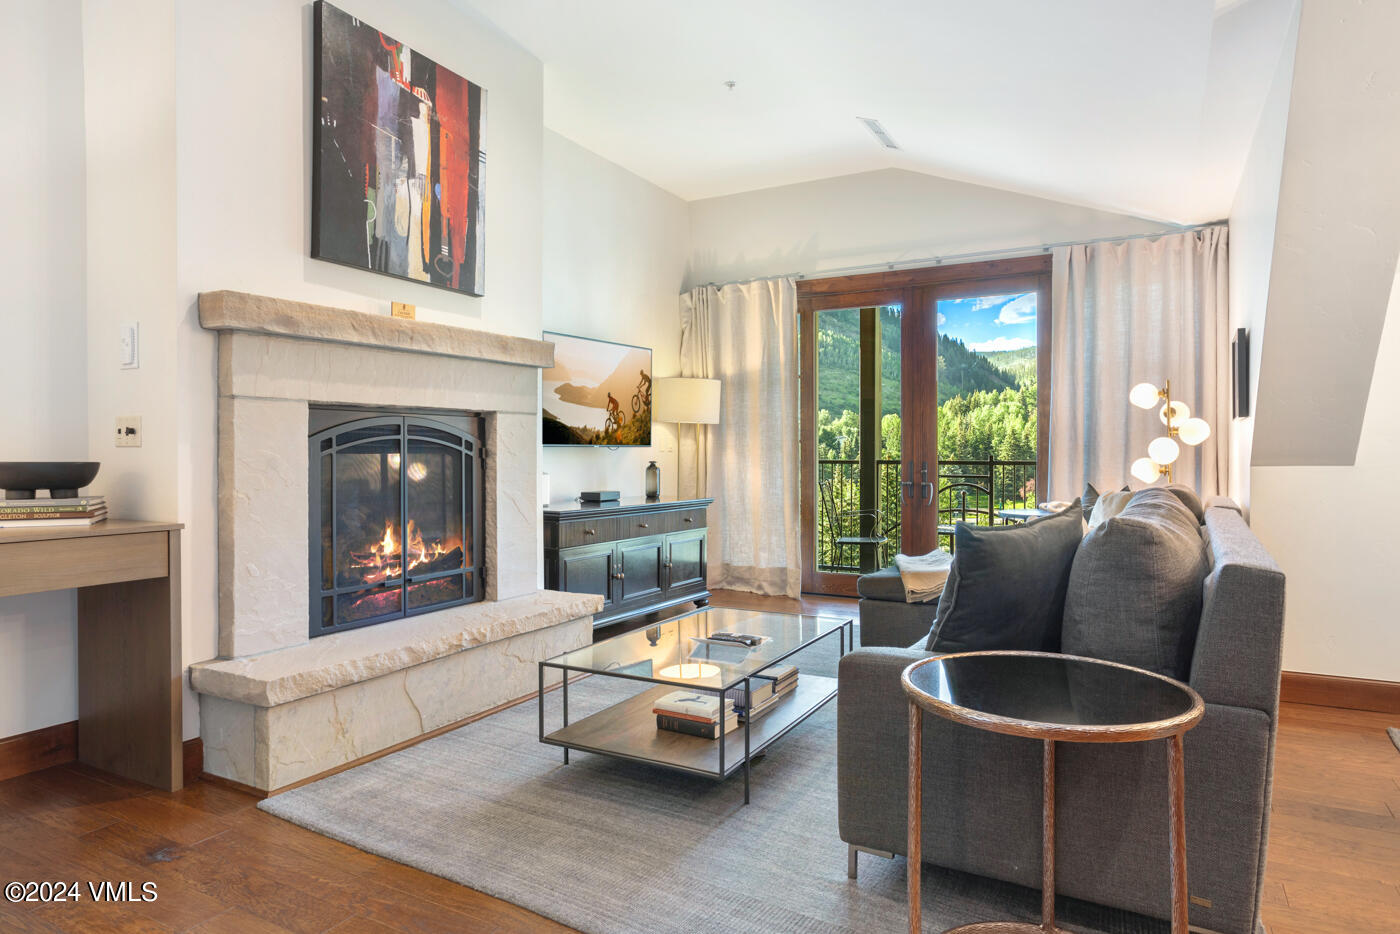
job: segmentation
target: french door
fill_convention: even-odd
[[[803,589],[810,592],[854,595],[856,576],[889,565],[897,552],[920,554],[949,543],[953,520],[998,522],[998,506],[1007,504],[1005,467],[991,454],[976,463],[963,458],[965,404],[955,407],[958,435],[943,438],[948,471],[940,471],[939,407],[941,367],[945,388],[962,387],[968,379],[956,367],[977,352],[945,345],[940,355],[940,330],[956,328],[949,316],[962,317],[963,309],[1013,308],[1001,317],[1029,326],[1036,338],[1030,364],[1030,405],[1036,406],[1034,380],[1049,386],[1049,257],[1034,257],[798,282],[800,344]],[[1016,476],[1022,501],[1035,502],[1036,477],[1043,477],[1048,410],[1042,395],[1032,426],[1020,425],[1015,431],[1036,437],[1037,462]],[[1024,346],[1024,336],[1013,345],[988,341],[987,346]],[[984,454],[989,442],[982,438],[976,452]],[[980,415],[973,419],[981,430],[988,419]],[[961,355],[949,365],[942,357]]]

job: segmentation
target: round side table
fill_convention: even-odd
[[[1198,693],[1179,681],[1138,668],[1081,657],[1048,653],[999,651],[962,653],[920,660],[904,670],[901,683],[909,699],[908,860],[909,931],[921,934],[922,716],[925,711],[978,729],[1043,740],[1042,918],[1040,924],[1006,921],[973,923],[948,930],[945,934],[1066,934],[1055,924],[1055,743],[1116,743],[1168,739],[1172,906],[1171,934],[1187,934],[1187,884],[1185,839],[1183,735],[1200,721],[1205,707]]]

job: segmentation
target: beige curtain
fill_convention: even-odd
[[[721,380],[721,423],[710,426],[682,426],[679,448],[679,487],[682,495],[714,497],[709,517],[709,586],[793,597],[800,593],[800,580],[797,334],[795,282],[791,277],[720,286],[701,286],[681,296],[681,375]]]
[[[1156,410],[1136,409],[1127,398],[1136,383],[1171,381],[1172,395],[1209,423],[1212,436],[1197,448],[1181,445],[1182,455],[1174,466],[1174,481],[1191,485],[1205,495],[1225,492],[1229,476],[1228,231],[1223,225],[1158,237],[1056,248],[1053,257],[1053,297],[1049,455],[1049,498],[1069,500],[1079,495],[1088,480],[1101,490],[1118,488],[1130,481],[1129,465],[1146,454],[1148,442],[1166,432]]]

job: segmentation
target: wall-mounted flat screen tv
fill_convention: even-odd
[[[542,371],[542,402],[543,444],[554,446],[593,445],[614,446],[649,446],[651,442],[651,419],[652,351],[648,348],[545,331],[544,339],[555,343],[555,365]]]

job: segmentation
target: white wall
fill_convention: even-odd
[[[1251,526],[1288,575],[1283,667],[1290,670],[1400,682],[1400,628],[1395,627],[1395,531],[1400,512],[1392,492],[1395,459],[1400,455],[1400,421],[1393,402],[1400,391],[1400,178],[1393,169],[1400,159],[1400,71],[1390,46],[1400,24],[1400,7],[1392,3],[1331,4],[1308,2],[1301,7],[1279,187],[1275,243],[1268,273],[1267,324],[1261,348],[1249,485]]]
[[[1298,23],[1296,7],[1259,120],[1229,218],[1230,234],[1229,292],[1231,340],[1241,326],[1249,331],[1249,392],[1251,416],[1234,419],[1229,427],[1231,458],[1227,493],[1248,512],[1250,507],[1250,470],[1254,422],[1254,404],[1258,396],[1259,370],[1264,339],[1271,270]]]
[[[867,263],[904,262],[942,255],[1168,230],[1160,223],[899,169],[886,169],[691,202],[692,268],[686,288],[698,283],[736,281],[793,273],[812,274]]]
[[[19,84],[42,85],[43,93],[8,93],[6,107],[6,145],[0,148],[0,178],[5,179],[6,246],[0,252],[0,278],[7,292],[0,324],[4,331],[4,359],[0,379],[0,460],[82,460],[88,454],[85,301],[86,236],[83,120],[83,74],[80,0],[0,0],[0,22],[5,22],[10,72]],[[76,719],[76,600],[73,591],[0,599],[0,738]]]
[[[182,401],[179,470],[179,517],[186,523],[184,576],[185,662],[216,656],[217,568],[215,336],[197,325],[197,294],[204,290],[233,289],[387,315],[391,299],[417,304],[419,319],[528,336],[540,333],[542,64],[471,12],[442,0],[401,0],[392,4],[361,0],[337,0],[337,5],[487,90],[486,165],[484,176],[486,259],[485,296],[479,298],[309,259],[312,101],[312,5],[301,0],[181,0],[177,16],[179,250],[178,269],[178,390]],[[185,737],[198,735],[197,699],[186,689]]]
[[[1351,466],[1255,466],[1252,471],[1252,527],[1282,567],[1287,579],[1284,669],[1288,670],[1400,682],[1400,626],[1396,626],[1395,531],[1400,525],[1400,502],[1394,495],[1395,464],[1400,463],[1400,414],[1393,403],[1400,397],[1400,268],[1396,270],[1355,461]]]
[[[108,496],[110,515],[169,521],[177,516],[175,456],[178,444],[175,321],[176,216],[175,211],[174,0],[86,0],[83,4],[87,202],[87,326],[89,455],[104,464],[96,487]],[[140,326],[140,368],[119,369],[117,354],[119,326],[131,320]],[[141,416],[143,440],[140,448],[115,448],[115,417]]]
[[[1252,445],[1254,466],[1352,465],[1356,454],[1395,264],[1400,253],[1400,86],[1400,59],[1395,54],[1395,38],[1400,35],[1400,2],[1335,3],[1310,0],[1301,7],[1276,225],[1276,245],[1270,273],[1267,338],[1262,347],[1258,403]]]
[[[679,330],[678,293],[689,258],[689,215],[684,201],[555,133],[545,131],[543,155],[544,232],[543,329],[652,347],[654,378],[679,375]],[[656,460],[662,472],[663,493],[675,495],[677,474],[675,425],[654,422],[651,448],[545,448],[540,469],[550,474],[552,499],[573,499],[581,489],[618,489],[625,495],[643,495],[646,462]]]

